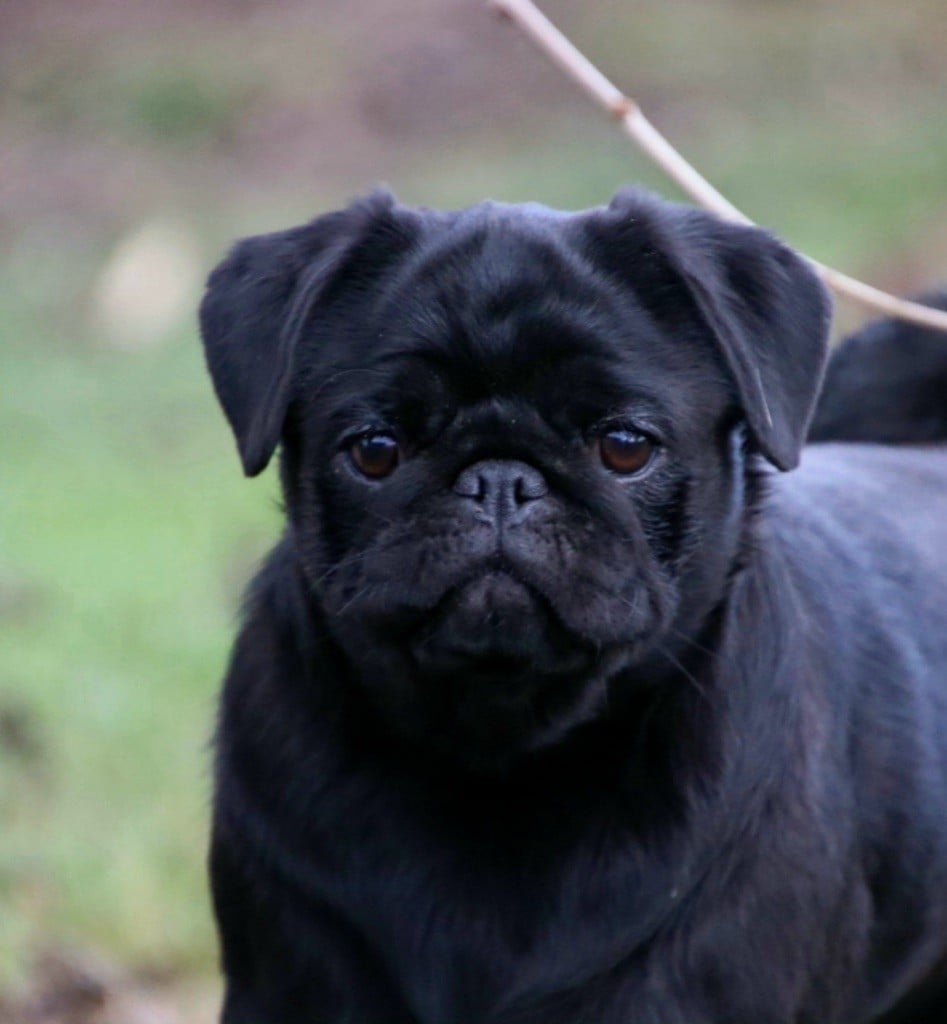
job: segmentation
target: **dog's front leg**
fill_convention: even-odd
[[[356,930],[328,907],[297,892],[286,890],[278,879],[248,878],[230,844],[215,836],[210,855],[212,890],[219,932],[226,989],[220,1024],[417,1024],[392,985],[378,959]]]

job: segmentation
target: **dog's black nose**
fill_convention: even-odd
[[[475,503],[477,517],[494,525],[504,524],[511,525],[522,521],[531,510],[532,504],[546,495],[548,490],[544,477],[538,470],[522,462],[510,460],[483,460],[464,469],[457,478],[453,488],[456,494]]]

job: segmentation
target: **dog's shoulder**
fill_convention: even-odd
[[[808,620],[802,624],[817,648],[847,652],[846,671],[856,686],[888,667],[891,678],[901,677],[910,685],[923,679],[934,681],[947,655],[947,637],[943,629],[944,604],[943,581],[947,575],[947,446],[926,448],[864,444],[827,444],[808,447],[798,470],[770,481],[765,520],[766,540],[781,551],[786,571],[800,592]]]
[[[769,479],[773,513],[784,529],[801,533],[811,530],[844,536],[843,549],[861,549],[881,557],[897,548],[899,556],[909,558],[914,553],[928,562],[947,539],[947,446],[914,447],[860,443],[831,443],[807,446],[798,471]]]

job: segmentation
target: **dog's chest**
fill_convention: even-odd
[[[527,1012],[566,991],[576,993],[647,945],[655,930],[674,913],[686,883],[687,867],[670,857],[649,855],[629,833],[619,796],[584,808],[567,801],[555,812],[527,814],[517,824],[508,805],[498,812],[503,821],[480,819],[438,821],[435,815],[423,820],[403,808],[391,807],[358,842],[346,842],[336,833],[324,833],[322,843],[345,848],[344,857],[333,856],[334,870],[323,878],[327,895],[366,939],[385,974],[394,981],[412,1015],[422,1024],[532,1019]]]

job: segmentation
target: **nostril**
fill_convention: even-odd
[[[523,471],[514,479],[513,492],[514,501],[519,506],[546,496],[548,490],[544,479],[541,474],[535,471]]]
[[[457,478],[453,488],[455,493],[463,497],[472,499],[476,502],[482,503],[486,497],[487,483],[482,473],[475,466],[466,468]]]

